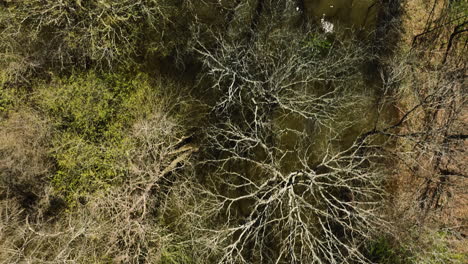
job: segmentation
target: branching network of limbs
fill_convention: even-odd
[[[412,91],[417,98],[408,110],[404,112],[396,123],[382,130],[378,130],[371,132],[382,134],[400,141],[402,145],[407,145],[407,150],[398,150],[395,154],[409,170],[423,180],[419,189],[418,199],[421,209],[427,214],[431,209],[440,208],[441,204],[440,200],[449,184],[450,176],[464,177],[465,167],[460,159],[464,154],[464,135],[466,128],[462,118],[467,106],[466,90],[463,86],[464,77],[462,73],[465,69],[465,65],[451,65],[442,65],[440,69],[419,72],[419,74],[431,74],[425,83],[418,83],[417,78],[411,75],[404,78],[414,80]]]
[[[60,185],[50,182],[48,177],[61,173],[59,158],[51,156],[50,135],[68,132],[66,126],[49,127],[49,123],[61,123],[76,116],[44,118],[34,98],[21,99],[7,93],[19,103],[0,98],[0,116],[5,109],[22,112],[10,115],[1,130],[0,164],[0,259],[9,263],[36,262],[123,263],[345,263],[373,263],[364,252],[387,229],[385,181],[404,166],[420,178],[416,190],[411,190],[417,208],[424,213],[443,206],[442,196],[454,179],[465,178],[463,162],[467,135],[463,117],[466,112],[465,59],[461,55],[466,49],[466,14],[442,13],[441,19],[435,19],[438,0],[434,1],[425,31],[415,37],[412,56],[420,52],[429,60],[405,58],[392,65],[385,65],[396,52],[389,31],[399,24],[400,1],[374,1],[367,11],[366,22],[372,8],[380,7],[376,32],[370,34],[372,40],[353,40],[354,32],[342,32],[343,27],[337,21],[335,32],[314,29],[314,18],[307,16],[305,1],[263,0],[89,0],[19,0],[0,2],[0,60],[1,98],[3,91],[27,88],[19,97],[29,97],[39,85],[46,90],[54,88],[50,80],[55,75],[65,78],[90,71],[132,75],[141,71],[155,73],[154,81],[166,74],[190,83],[188,97],[177,95],[175,109],[156,100],[135,100],[135,109],[146,104],[151,110],[116,117],[132,121],[114,124],[118,131],[102,144],[96,142],[97,155],[83,155],[83,161],[97,161],[71,167],[73,172],[91,168],[90,174],[102,174],[97,168],[101,155],[113,154],[109,147],[115,143],[115,151],[123,154],[109,160],[109,171],[119,171],[108,178],[90,177],[79,184],[85,186],[97,183],[99,189],[76,191],[76,200],[61,199],[65,193],[59,186],[74,185],[73,181]],[[85,145],[78,128],[76,140],[57,139],[57,145],[79,149]],[[383,79],[377,83],[362,72],[377,64]],[[196,89],[208,91],[208,100],[192,105],[192,92],[198,96]],[[389,123],[385,114],[388,105],[402,111]],[[374,127],[362,123],[361,113],[368,114]],[[65,159],[72,163],[80,157],[71,152]],[[456,7],[462,1],[446,1],[446,8]],[[150,83],[149,95],[163,89]],[[109,102],[102,109],[119,112]],[[434,56],[437,45],[442,47],[440,56]],[[91,106],[102,96],[91,97]],[[207,122],[200,125],[197,114]],[[86,108],[78,103],[77,113]],[[170,70],[159,69],[174,63]],[[375,94],[381,95],[374,104]],[[63,108],[52,103],[51,108]],[[88,82],[83,79],[77,87]]]
[[[119,263],[127,263],[154,262],[161,253],[161,248],[153,245],[170,238],[165,238],[162,229],[156,224],[158,211],[165,199],[175,174],[186,164],[189,157],[197,149],[188,145],[180,144],[183,140],[181,128],[163,113],[154,113],[150,118],[136,122],[131,131],[134,147],[128,161],[130,170],[124,183],[108,190],[84,197],[84,204],[76,206],[73,211],[64,216],[58,217],[40,209],[36,214],[26,214],[9,199],[2,201],[0,213],[2,235],[11,232],[15,236],[10,236],[6,244],[12,244],[11,249],[1,254],[2,260],[10,263],[47,261],[53,263],[68,261],[87,262],[91,260],[98,262],[107,256],[112,256],[112,261]],[[19,247],[13,245],[25,240]],[[52,201],[54,197],[46,197]]]
[[[273,160],[269,163],[247,160],[255,169],[256,175],[247,175],[223,170],[222,177],[238,179],[229,181],[218,178],[217,181],[227,186],[228,192],[205,192],[207,196],[215,200],[212,214],[223,212],[227,215],[223,226],[207,233],[212,244],[222,245],[222,262],[233,263],[241,262],[249,263],[253,260],[276,263],[290,262],[295,263],[306,261],[313,263],[345,263],[353,259],[365,262],[365,258],[356,249],[374,227],[383,224],[377,216],[376,210],[381,192],[379,185],[380,173],[376,171],[369,170],[367,162],[371,155],[362,156],[359,146],[354,146],[350,149],[337,153],[325,155],[318,168],[311,168],[304,159],[301,170],[284,174],[279,166],[280,161]],[[233,207],[245,201],[248,205],[248,213],[240,220]],[[229,158],[229,162],[245,164],[246,158],[238,155]],[[273,254],[274,249],[278,250],[277,254]]]
[[[419,189],[421,208],[437,207],[448,175],[465,176],[452,168],[464,168],[453,164],[460,155],[460,140],[466,139],[460,117],[466,107],[463,85],[466,64],[458,58],[463,65],[444,65],[431,74],[429,79],[411,78],[411,64],[406,60],[401,61],[403,67],[394,67],[382,74],[383,96],[390,97],[383,100],[398,100],[401,91],[391,91],[393,86],[401,89],[401,80],[414,80],[411,87],[416,99],[396,120],[379,128],[376,123],[374,129],[361,135],[348,148],[342,149],[332,144],[344,130],[340,128],[337,112],[349,106],[358,106],[360,97],[350,91],[358,82],[359,71],[355,67],[364,61],[359,49],[346,49],[346,43],[331,41],[332,49],[321,49],[317,46],[305,44],[308,40],[288,39],[288,32],[271,30],[263,36],[260,27],[256,27],[248,45],[225,36],[214,36],[215,47],[206,47],[200,41],[195,49],[204,62],[205,71],[212,81],[214,90],[222,91],[213,112],[219,122],[207,129],[207,145],[214,151],[212,158],[203,162],[215,168],[215,172],[206,172],[205,179],[198,190],[210,206],[197,214],[200,244],[204,244],[220,263],[332,263],[369,262],[359,251],[363,238],[369,236],[375,228],[386,226],[378,211],[382,193],[381,184],[384,174],[380,162],[390,157],[385,146],[372,146],[372,138],[380,136],[410,147],[393,149],[393,154],[410,168],[424,175],[436,171],[435,177],[427,175],[423,184]],[[312,142],[315,135],[328,128],[329,134],[324,153],[312,159],[310,154],[320,152]],[[294,120],[301,125],[285,124],[281,120]],[[353,123],[352,119],[344,127]]]
[[[464,119],[466,112],[467,100],[465,83],[466,75],[466,61],[463,55],[466,50],[466,15],[458,9],[454,9],[456,4],[462,4],[455,1],[432,1],[432,8],[423,31],[415,36],[412,43],[412,49],[407,58],[399,58],[400,61],[389,68],[388,75],[384,80],[385,84],[403,87],[402,82],[406,82],[408,92],[414,100],[402,109],[400,118],[393,124],[383,129],[376,129],[369,133],[384,135],[397,141],[402,147],[396,149],[393,153],[411,174],[421,180],[416,199],[422,212],[421,218],[425,218],[428,213],[434,209],[441,209],[444,203],[442,197],[450,193],[449,189],[454,187],[463,190],[465,186],[455,186],[464,182],[466,167],[462,159],[465,154],[466,126]],[[411,63],[416,57],[419,64],[417,66]],[[436,12],[436,5],[441,5],[440,10]]]
[[[199,242],[209,249],[206,254],[212,254],[219,263],[348,263],[352,261],[367,262],[366,258],[358,250],[364,238],[368,237],[376,227],[386,225],[378,216],[379,202],[382,196],[380,167],[377,161],[382,157],[368,142],[356,141],[346,148],[338,147],[333,143],[341,132],[338,124],[345,128],[352,124],[352,120],[338,121],[338,113],[347,107],[359,106],[360,97],[352,88],[360,82],[359,66],[364,60],[363,56],[364,50],[348,42],[330,40],[332,48],[326,49],[306,44],[312,35],[321,37],[320,32],[307,32],[302,40],[298,40],[296,33],[281,32],[276,36],[254,35],[255,42],[248,44],[215,34],[216,48],[208,47],[199,42],[195,50],[203,59],[208,78],[212,79],[213,89],[221,91],[213,112],[218,122],[207,128],[206,146],[215,154],[200,163],[213,168],[215,172],[206,172],[204,183],[197,187],[197,191],[210,206],[192,215],[199,219],[197,229]],[[315,149],[313,136],[328,130],[326,147],[321,150]],[[298,126],[283,124],[284,120],[297,119]],[[321,157],[311,157],[321,152]]]
[[[68,67],[87,68],[91,66],[96,66],[102,68],[111,68],[116,65],[128,63],[147,51],[141,43],[145,41],[153,40],[151,48],[163,50],[162,32],[175,24],[168,19],[179,11],[173,2],[154,0],[122,1],[77,1],[73,0],[55,1],[21,0],[23,1],[7,1],[0,17],[1,25],[0,29],[2,33],[0,47],[0,56],[4,61],[11,77],[17,81],[26,81],[27,77],[36,71],[40,72],[43,67],[64,70]]]

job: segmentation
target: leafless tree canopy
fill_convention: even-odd
[[[316,32],[289,32],[285,30],[257,31],[253,35],[254,41],[248,43],[214,33],[215,44],[209,47],[198,41],[195,51],[202,57],[207,74],[201,77],[211,79],[214,96],[218,96],[212,114],[217,122],[206,129],[206,144],[209,157],[203,161],[199,183],[194,187],[204,205],[187,214],[193,219],[197,243],[206,248],[206,259],[215,258],[221,263],[335,263],[368,262],[359,250],[364,239],[370,236],[375,228],[385,226],[377,213],[382,195],[382,170],[379,160],[381,156],[367,140],[353,139],[345,146],[337,144],[343,132],[358,121],[340,119],[340,114],[344,109],[360,108],[366,92],[362,87],[364,82],[360,67],[368,58],[364,57],[365,48],[358,46],[351,40],[341,42]],[[297,34],[304,34],[298,41]]]
[[[0,0],[0,263],[133,263],[188,264],[194,263],[259,264],[464,263],[464,255],[456,254],[454,241],[466,242],[467,181],[466,172],[467,107],[466,74],[466,0],[379,0],[341,1],[313,0]]]

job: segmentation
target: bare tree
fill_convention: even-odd
[[[197,150],[192,146],[184,144],[183,130],[170,117],[156,111],[149,118],[137,121],[130,133],[133,146],[128,154],[130,170],[125,181],[108,189],[96,192],[91,195],[83,196],[73,209],[66,213],[53,208],[54,193],[52,186],[42,186],[44,194],[38,197],[36,208],[37,214],[26,214],[14,199],[1,199],[0,204],[0,245],[1,249],[0,258],[6,263],[55,263],[74,262],[83,263],[109,261],[116,263],[159,263],[166,248],[172,244],[172,238],[166,235],[167,231],[159,223],[159,209],[165,207],[166,196],[180,169],[187,165],[190,155]]]
[[[385,225],[377,212],[382,195],[380,154],[368,141],[355,138],[345,144],[341,144],[345,130],[356,123],[352,120],[342,120],[341,112],[360,105],[366,98],[363,77],[359,68],[365,60],[363,55],[365,48],[357,46],[352,40],[341,42],[316,31],[292,32],[286,27],[276,25],[256,28],[250,43],[224,35],[214,34],[215,45],[208,47],[199,41],[195,51],[201,56],[207,73],[204,77],[212,81],[213,94],[216,98],[213,113],[214,125],[207,127],[205,144],[209,157],[201,162],[203,169],[198,183],[192,187],[200,204],[187,213],[194,228],[191,238],[202,247],[202,258],[221,263],[350,263],[355,260],[366,264],[366,259],[359,251],[364,239],[370,235],[376,227]]]

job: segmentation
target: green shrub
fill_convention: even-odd
[[[7,112],[9,110],[13,103],[13,92],[10,90],[4,89],[4,88],[0,86],[0,114],[3,113]]]
[[[404,253],[402,255],[401,248],[397,245],[395,245],[394,241],[386,237],[382,237],[378,239],[369,243],[366,250],[367,250],[366,256],[374,263],[387,264],[400,264],[409,263],[405,259]]]
[[[332,47],[332,42],[326,38],[326,36],[319,34],[315,35],[310,35],[308,39],[304,41],[303,46],[303,48],[309,53],[311,53],[307,55],[312,55],[314,56],[327,54]]]
[[[419,241],[410,246],[415,246],[419,248],[411,258],[412,263],[421,264],[460,264],[467,263],[468,257],[466,254],[458,253],[451,248],[449,242],[449,233],[442,231],[437,231],[429,230],[422,233]]]
[[[127,110],[122,106],[122,102],[126,100],[131,92],[137,88],[131,81],[127,81],[123,76],[114,74],[100,75],[93,73],[74,75],[70,78],[58,79],[53,80],[51,84],[43,84],[38,90],[36,97],[39,106],[53,121],[55,132],[53,138],[53,155],[57,165],[57,170],[53,177],[52,182],[58,191],[70,197],[105,188],[112,184],[118,183],[125,173],[126,167],[125,156],[128,151],[125,136],[125,128],[129,126],[131,120],[120,117],[127,114]]]
[[[194,262],[184,249],[176,245],[172,245],[172,246],[166,249],[162,252],[161,257],[160,264],[187,264],[194,263]]]
[[[117,185],[127,178],[129,169],[129,161],[134,159],[133,155],[138,155],[136,149],[145,149],[147,142],[141,142],[132,132],[137,124],[153,124],[140,129],[151,129],[146,133],[156,135],[172,131],[167,127],[154,126],[154,116],[162,115],[166,116],[171,115],[175,123],[189,112],[191,108],[182,103],[182,89],[178,84],[161,80],[155,81],[142,74],[130,78],[123,74],[100,74],[92,72],[84,74],[78,74],[68,78],[56,78],[49,84],[41,84],[34,99],[39,107],[52,121],[54,129],[52,140],[53,149],[51,153],[56,163],[56,171],[51,179],[56,191],[65,195],[71,204],[78,197]],[[139,164],[144,167],[151,167],[153,164]],[[181,127],[178,132],[183,132]]]
[[[411,238],[409,236],[407,241],[398,242],[391,238],[384,236],[368,243],[366,250],[366,255],[373,263],[386,264],[459,264],[466,263],[467,256],[456,252],[450,247],[447,233],[441,231],[437,232],[433,230],[420,231]]]
[[[58,169],[52,179],[52,183],[58,191],[68,196],[69,200],[93,191],[100,189],[105,189],[114,184],[121,182],[126,171],[125,144],[120,145],[101,143],[103,144],[97,144],[83,140],[79,135],[65,133],[57,137],[54,143],[56,147],[53,155],[56,161]]]
[[[74,133],[80,135],[86,140],[97,142],[102,140],[105,136],[109,137],[109,130],[121,110],[120,104],[124,101],[132,89],[131,83],[126,81],[123,77],[116,75],[99,76],[93,73],[83,75],[73,76],[67,79],[61,79],[55,80],[50,84],[43,85],[39,90],[37,97],[41,108],[45,110],[56,122],[56,125],[59,130]],[[114,137],[118,135],[110,135],[110,137]]]

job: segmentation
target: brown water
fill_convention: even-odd
[[[289,14],[284,19],[285,24],[295,25],[294,21],[300,20],[302,15],[312,20],[319,21],[324,15],[326,20],[335,24],[335,26],[340,27],[371,30],[375,29],[377,22],[377,16],[381,7],[378,0],[303,0],[304,10],[304,14],[297,12],[294,4],[285,4],[285,12]],[[195,1],[191,4],[198,19],[204,23],[215,25],[222,25],[233,21],[227,21],[226,13],[222,11],[225,8],[233,10],[235,7],[237,19],[241,19],[243,23],[249,24],[251,21],[259,0],[251,0],[241,1],[244,3],[237,8],[235,6],[235,1],[220,0],[207,0],[203,1]],[[268,5],[266,0],[264,5]]]
[[[366,80],[365,76],[362,76],[363,80],[354,83],[352,88],[354,99],[349,100],[354,103],[345,106],[340,105],[333,122],[326,121],[327,124],[319,124],[320,122],[280,110],[274,113],[272,122],[277,130],[276,134],[277,138],[276,143],[278,148],[291,154],[282,159],[281,166],[284,171],[293,171],[302,167],[297,155],[307,156],[308,161],[312,164],[321,160],[331,141],[338,150],[348,148],[361,134],[373,129],[377,122],[381,127],[392,120],[395,115],[392,105],[385,105],[382,110],[382,115],[376,115],[376,109],[380,107],[378,102],[381,95],[379,94],[380,80]],[[305,16],[314,21],[318,21],[323,17],[334,24],[337,30],[344,28],[364,29],[371,32],[377,27],[377,17],[381,7],[376,0],[304,0],[304,13],[296,12],[296,7],[292,6],[290,11],[291,15],[290,20],[299,20],[301,15]],[[222,24],[223,18],[217,0],[207,0],[194,3],[198,18],[209,24]],[[252,14],[258,1],[248,0],[242,9],[237,10],[243,24],[250,25],[251,16],[245,14]],[[310,147],[307,154],[298,153],[296,148],[300,145]],[[296,24],[285,20],[284,23],[279,23],[279,27],[290,27]],[[262,21],[267,24],[272,21]],[[227,4],[222,4],[224,8]]]
[[[379,7],[378,1],[372,0],[304,0],[304,5],[305,11],[310,18],[319,19],[325,15],[325,19],[343,26],[350,27],[371,29],[375,28]]]

